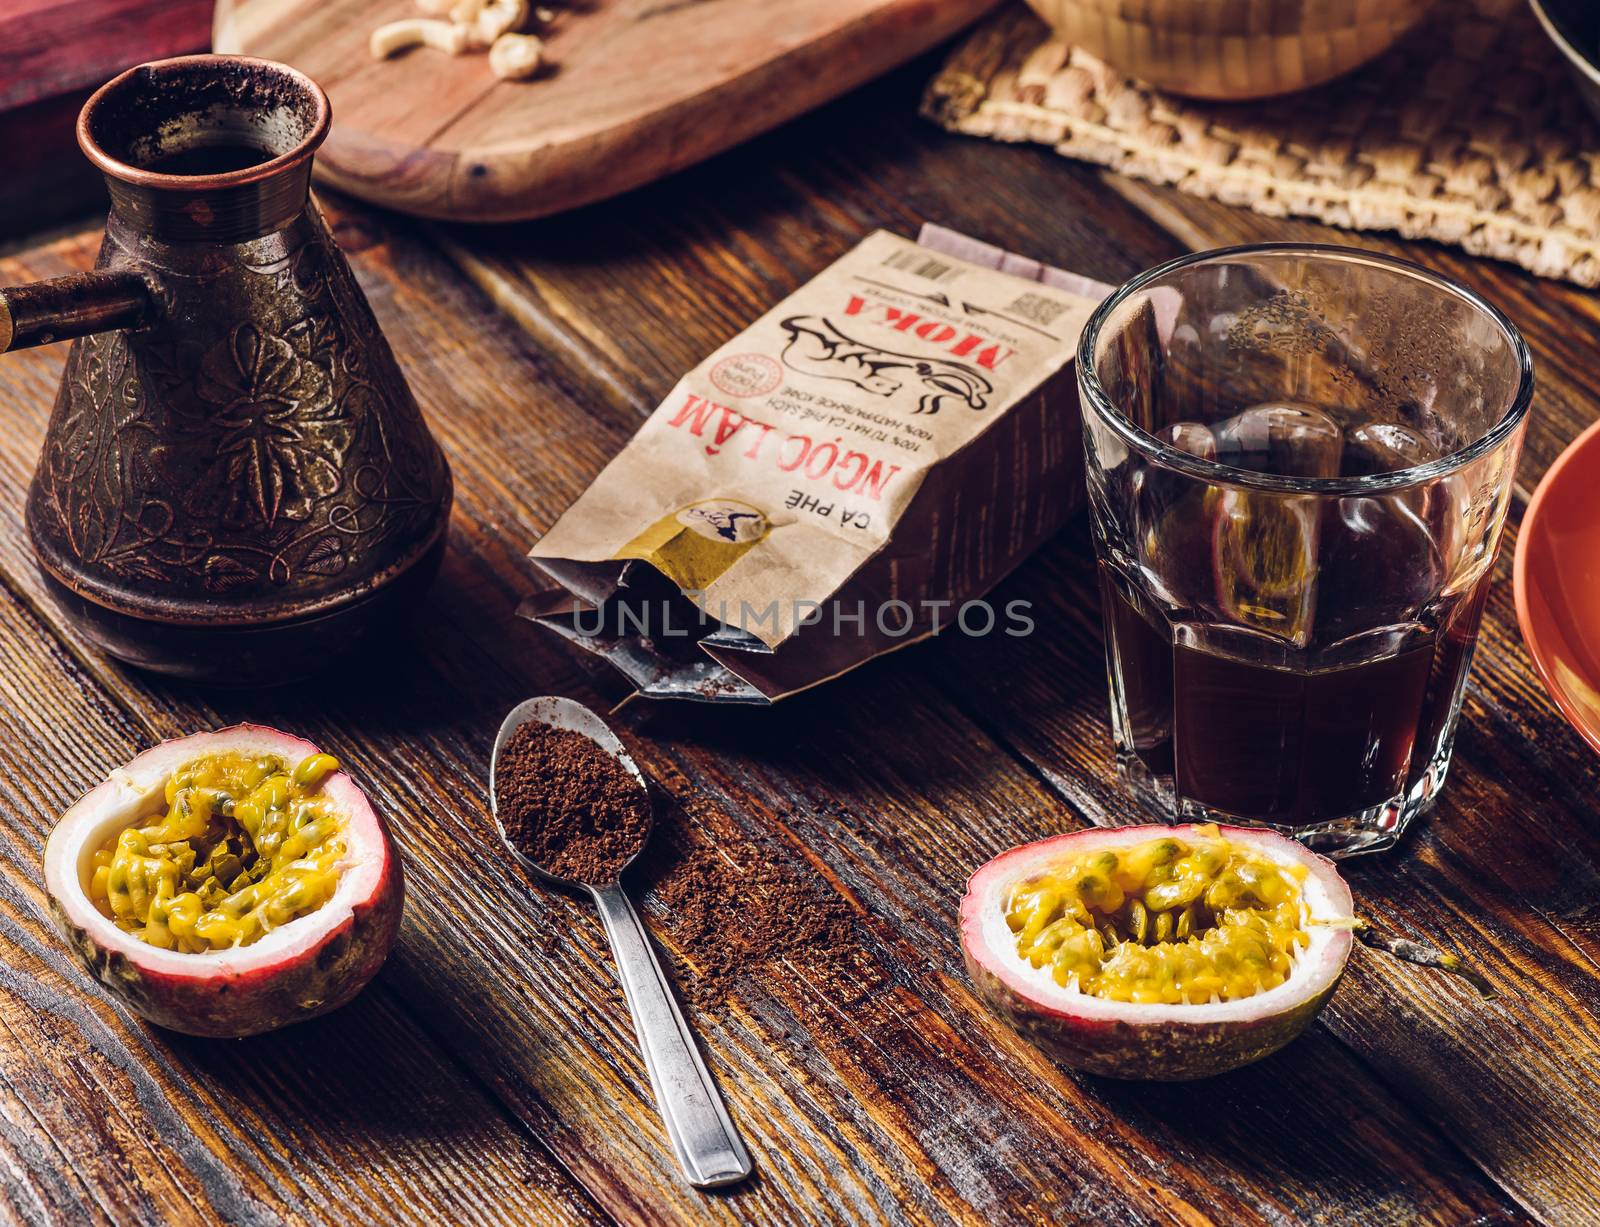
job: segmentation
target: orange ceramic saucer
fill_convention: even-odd
[[[1522,522],[1514,565],[1515,603],[1521,630],[1537,669],[1558,706],[1591,747],[1600,753],[1600,422],[1582,433],[1559,457],[1540,481]]]

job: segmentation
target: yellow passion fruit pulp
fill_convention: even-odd
[[[114,832],[93,855],[88,896],[103,915],[152,946],[189,953],[246,946],[283,924],[315,911],[335,893],[347,851],[343,817],[332,801],[321,795],[320,784],[339,767],[334,757],[317,752],[292,763],[270,754],[223,752],[194,759],[176,769],[166,784],[166,810],[155,821]]]
[[[1212,824],[1183,824],[1170,827],[1089,828],[1010,849],[982,866],[971,878],[960,909],[960,943],[974,987],[996,1012],[1056,1059],[1075,1068],[1112,1077],[1174,1080],[1209,1076],[1254,1061],[1284,1046],[1307,1027],[1340,981],[1354,940],[1353,899],[1332,863],[1276,832]]]
[[[1308,946],[1310,914],[1302,888],[1309,871],[1303,864],[1284,864],[1247,845],[1224,837],[1216,826],[1201,826],[1188,838],[1161,836],[1125,848],[1088,850],[1012,886],[1004,915],[1020,956],[1035,968],[1046,968],[1057,984],[1111,1002],[1193,1004],[1240,1000],[1271,990],[1290,979],[1297,956]]]
[[[243,724],[164,741],[111,770],[63,814],[46,840],[42,868],[52,919],[68,945],[100,984],[132,1010],[160,1026],[197,1035],[234,1037],[261,1033],[339,1008],[371,980],[396,942],[403,908],[403,870],[385,822],[353,779],[309,741],[263,725]]]
[[[1111,1077],[1176,1080],[1210,1076],[1262,1059],[1303,1032],[1336,989],[1355,941],[1411,963],[1448,971],[1490,996],[1494,987],[1454,955],[1394,934],[1355,916],[1352,894],[1333,863],[1275,831],[1214,824],[1084,829],[1013,848],[989,861],[970,878],[959,916],[961,948],[975,990],[1000,1016],[1057,1060],[1076,1069]]]

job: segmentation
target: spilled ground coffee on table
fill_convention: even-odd
[[[835,998],[859,990],[851,959],[859,950],[858,915],[848,903],[813,872],[794,864],[775,848],[761,848],[734,831],[697,830],[679,807],[668,807],[649,851],[640,861],[640,876],[667,913],[665,927],[680,956],[680,980],[686,997],[701,1011],[720,1010],[742,981],[776,975],[810,985],[807,990]]]

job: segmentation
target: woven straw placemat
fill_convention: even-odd
[[[1302,215],[1344,228],[1397,231],[1406,237],[1438,240],[1586,286],[1600,285],[1600,138],[1559,56],[1522,0],[1450,0],[1398,47],[1358,73],[1304,94],[1249,103],[1217,104],[1180,99],[1130,80],[1086,53],[1050,38],[1048,28],[1020,4],[1001,10],[958,48],[926,91],[924,113],[952,130],[1004,140],[1045,142],[1068,156],[1273,216]]]

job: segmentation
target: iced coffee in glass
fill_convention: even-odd
[[[1389,846],[1442,787],[1533,389],[1527,345],[1503,315],[1476,295],[1420,267],[1363,251],[1310,245],[1229,249],[1182,258],[1133,279],[1103,304],[1083,332],[1079,361],[1093,530],[1099,562],[1114,735],[1121,775],[1138,797],[1162,818],[1269,824],[1335,856]]]

